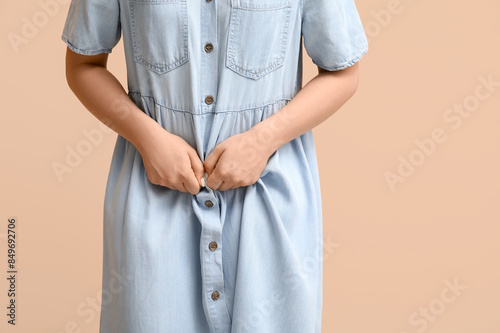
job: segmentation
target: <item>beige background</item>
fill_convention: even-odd
[[[320,169],[324,209],[324,237],[325,243],[323,332],[361,333],[500,333],[500,209],[500,84],[487,89],[481,85],[480,77],[500,82],[499,58],[500,2],[493,0],[460,1],[356,0],[369,39],[370,51],[361,61],[361,82],[358,92],[342,109],[314,130]],[[88,155],[59,181],[52,167],[53,162],[65,163],[67,148],[74,149],[86,140],[84,132],[100,128],[98,120],[85,110],[67,86],[64,74],[64,45],[60,36],[69,5],[68,0],[61,0],[45,19],[40,2],[3,2],[0,15],[2,95],[1,134],[0,276],[1,332],[98,332],[99,304],[94,308],[86,304],[96,301],[100,292],[102,255],[102,208],[106,179],[116,133],[103,133],[103,141],[92,145]],[[18,318],[15,328],[6,324],[7,288],[7,218],[17,217]],[[16,50],[8,40],[8,33],[21,35],[24,19],[33,22],[34,16],[40,26]],[[110,57],[110,70],[126,85],[123,49],[121,41]],[[316,66],[305,56],[304,84],[316,74]],[[454,105],[465,104],[467,114],[452,113]],[[387,173],[401,177],[391,186],[386,178]],[[414,167],[400,166],[402,160],[410,160]],[[415,141],[427,142],[421,149]],[[433,150],[428,140],[435,140]],[[455,283],[459,289],[448,289]]]

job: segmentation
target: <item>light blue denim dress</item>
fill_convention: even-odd
[[[152,184],[147,177],[141,156],[130,142],[118,135],[111,163],[104,202],[103,241],[102,309],[99,333],[316,333],[321,331],[323,242],[321,194],[313,134],[309,131],[282,146],[272,154],[258,181],[252,185],[221,191],[204,187],[195,195]],[[128,95],[139,108],[168,131],[181,137],[196,149],[202,161],[220,143],[231,136],[248,130],[286,105],[302,88],[302,41],[314,64],[331,71],[341,70],[357,62],[368,50],[367,40],[354,0],[72,0],[62,38],[73,51],[86,55],[109,53],[123,37],[128,79]]]

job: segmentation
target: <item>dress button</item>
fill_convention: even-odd
[[[213,103],[214,100],[212,96],[207,96],[205,99],[206,104],[210,104],[209,105]]]
[[[214,291],[211,296],[213,300],[218,300],[220,295],[218,291]]]
[[[210,207],[209,208],[213,206],[213,202],[209,200],[206,200],[205,203],[206,207]]]
[[[210,53],[213,49],[213,44],[209,43],[205,44],[204,48],[207,53]]]
[[[216,250],[218,246],[216,242],[214,242],[214,241],[209,244],[209,249],[212,251]]]

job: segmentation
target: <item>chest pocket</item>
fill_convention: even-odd
[[[230,27],[227,46],[226,66],[240,75],[253,79],[258,79],[275,70],[284,64],[292,0],[231,0]]]
[[[144,64],[152,71],[162,74],[172,70],[187,62],[189,58],[188,43],[188,29],[187,0],[132,0],[130,3],[131,25],[133,47],[134,53],[134,60],[138,63]]]

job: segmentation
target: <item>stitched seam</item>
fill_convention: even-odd
[[[78,53],[86,55],[96,55],[102,53],[110,53],[113,51],[109,48],[105,48],[96,50],[91,50],[83,49],[79,48],[76,46],[71,42],[70,42],[68,37],[62,34],[61,38],[68,46],[72,50]]]
[[[367,53],[369,47],[365,47],[357,56],[353,57],[348,60],[341,63],[335,66],[325,66],[320,62],[313,59],[312,59],[315,64],[327,70],[334,71],[341,70],[353,65],[355,63],[359,60]]]
[[[129,91],[129,94],[136,94],[142,97],[151,99],[155,104],[170,111],[181,113],[187,113],[191,115],[202,115],[211,114],[232,113],[251,112],[255,112],[275,104],[285,101],[289,102],[292,100],[289,98],[280,98],[273,101],[257,107],[250,107],[246,109],[235,110],[231,110],[211,111],[200,113],[194,113],[190,111],[180,110],[174,109],[166,106],[158,102],[156,98],[152,96],[147,95],[143,95],[140,91]]]

